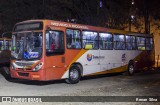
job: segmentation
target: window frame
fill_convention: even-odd
[[[138,50],[137,41],[137,37],[134,35],[128,35],[130,34],[127,35],[126,33],[125,38],[126,46],[126,50]],[[135,49],[128,49],[127,43],[131,43],[132,42],[127,42],[127,38],[126,37],[128,36],[135,37],[135,42],[132,43],[135,43]],[[132,47],[133,47],[133,46],[132,45]]]
[[[146,37],[142,36],[136,36],[136,38],[137,50],[141,51],[145,51],[146,49]],[[139,47],[138,44],[138,40],[137,39],[138,37],[143,38],[145,38],[145,43],[144,41],[145,46],[144,44],[145,49],[144,50],[137,48]]]
[[[113,33],[113,49],[116,50],[126,50],[126,39],[125,34],[115,33]],[[123,49],[116,49],[115,46],[115,42],[124,42],[125,48]],[[114,41],[114,39],[116,35],[123,35],[124,37],[124,41]]]
[[[48,29],[50,30],[45,30],[45,34],[44,32],[45,36],[44,39],[45,37],[45,52],[46,56],[51,56],[64,55],[65,53],[65,32],[62,30],[56,30]],[[46,42],[46,37],[47,31],[53,31],[62,32],[63,34],[63,45],[64,49],[63,47],[63,52],[58,54],[57,52],[57,54],[54,52],[48,52],[48,53],[47,55]]]
[[[98,40],[94,40],[95,42],[98,41],[97,44],[98,42],[98,47],[97,45],[98,48],[94,48],[90,49],[89,50],[99,50],[99,36],[99,32],[98,31],[86,30],[82,30],[82,45],[82,49],[88,50],[84,47],[86,46],[83,46],[83,40],[87,40],[85,39],[83,39],[84,34],[83,33],[85,31],[89,32],[93,32],[97,33]]]
[[[112,33],[108,32],[99,32],[99,49],[102,50],[113,50],[114,48],[114,44],[113,37],[114,37]],[[101,38],[100,34],[102,34],[102,33],[106,34],[110,34],[112,37],[112,49],[102,48],[100,46],[101,44],[102,43],[100,42],[105,40],[101,40]]]
[[[154,46],[154,41],[153,37],[146,37],[145,39],[145,50],[149,51],[153,50]],[[153,48],[149,49],[146,49],[147,47],[147,40],[146,39],[148,38],[152,38],[152,44],[149,45],[153,45],[151,47]]]
[[[9,50],[9,45],[10,47],[9,42],[9,41],[4,39],[3,42],[4,40],[3,44],[4,42],[3,46],[4,48],[2,49],[6,51]],[[8,46],[7,44],[8,42]]]
[[[11,52],[16,52],[17,54],[17,51],[16,50],[21,47],[19,46],[21,45],[17,45],[20,44],[21,40],[18,39],[18,34],[20,33],[15,33],[13,34],[12,35],[12,39],[10,40],[11,42]],[[43,38],[46,36],[43,36],[43,31],[35,31],[35,33],[37,33],[41,34],[42,40],[41,39],[42,43],[41,42],[42,46],[42,50],[40,56],[36,58],[26,59],[23,54],[22,58],[21,56],[21,59],[30,61],[31,60],[38,60],[42,58],[43,56],[43,49],[44,51],[43,44]],[[28,33],[30,32],[22,32],[22,34]],[[16,59],[18,58],[12,57],[10,58],[12,59]],[[25,36],[26,35],[22,36],[25,37]],[[21,35],[20,34],[20,36],[21,36]],[[13,43],[14,43],[14,44],[13,45]],[[23,51],[23,53],[24,53],[24,52]]]
[[[70,28],[66,28],[65,32],[66,38],[65,37],[66,42],[65,40],[66,46],[66,48],[69,49],[74,50],[78,50],[83,49],[82,38],[82,31],[79,29]],[[78,30],[80,33],[80,39],[81,45],[80,43],[81,48],[68,48],[67,43],[67,29],[74,30]],[[72,37],[72,39],[73,39],[73,38]]]
[[[4,39],[0,40],[1,43],[2,41],[2,45],[0,47],[0,51],[3,51],[4,49]]]

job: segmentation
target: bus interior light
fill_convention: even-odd
[[[120,35],[119,37],[120,39],[124,39],[124,35]]]
[[[107,37],[111,37],[111,34],[105,33],[101,33],[101,37],[105,37],[103,38]]]

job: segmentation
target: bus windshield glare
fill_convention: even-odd
[[[12,35],[12,51],[11,58],[14,59],[26,60],[37,59],[41,57],[42,53],[42,32],[26,32],[24,33],[19,33]]]

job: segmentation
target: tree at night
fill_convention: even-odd
[[[15,23],[26,20],[35,19],[47,19],[72,22],[74,18],[74,22],[84,24],[98,26],[113,28],[120,29],[124,29],[128,27],[129,26],[130,18],[130,17],[133,12],[135,16],[135,20],[130,22],[138,29],[141,25],[142,24],[138,21],[138,17],[143,17],[145,25],[145,32],[149,34],[150,22],[150,18],[154,18],[156,20],[160,19],[160,15],[159,11],[160,9],[159,5],[158,0],[147,1],[149,0],[134,0],[135,4],[134,8],[131,6],[132,0],[80,0],[1,0],[0,7],[0,33],[4,32],[5,31],[11,31]]]

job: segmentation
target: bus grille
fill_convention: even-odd
[[[29,75],[29,73],[24,73],[18,72],[19,77],[20,76],[23,76],[28,77]]]
[[[28,63],[16,62],[15,64],[19,66],[32,66],[34,64],[32,63]]]

